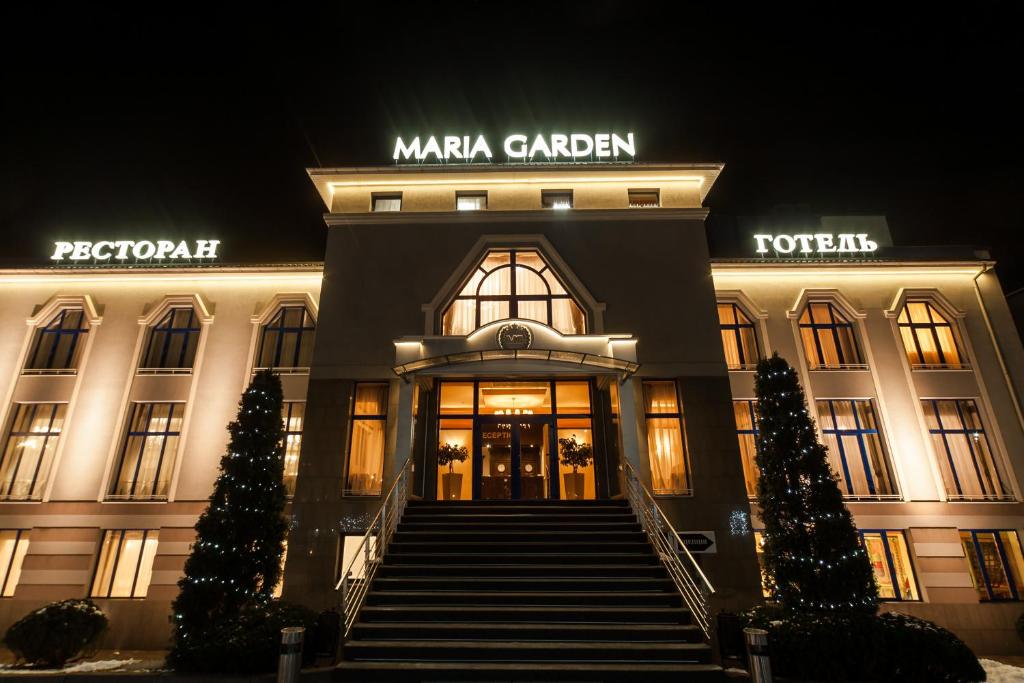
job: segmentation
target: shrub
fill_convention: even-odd
[[[281,629],[290,626],[302,626],[306,628],[304,643],[304,663],[311,663],[314,652],[313,644],[316,613],[301,606],[275,602],[266,606],[252,605],[243,608],[236,617],[217,621],[209,626],[196,638],[190,638],[187,648],[180,645],[171,652],[169,662],[176,670],[189,672],[254,674],[276,671],[280,649]]]
[[[879,616],[802,613],[786,613],[777,608],[768,607],[752,610],[742,615],[748,625],[768,629],[772,669],[776,675],[797,680],[842,681],[891,681],[905,683],[971,683],[985,680],[985,673],[970,649],[952,633],[930,622],[906,615],[887,613]]]
[[[71,599],[49,604],[27,615],[11,626],[2,641],[25,664],[58,668],[87,649],[108,626],[107,616],[90,600]]]

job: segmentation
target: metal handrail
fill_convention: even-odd
[[[626,494],[642,526],[699,627],[709,638],[711,617],[710,598],[715,592],[712,585],[682,541],[678,533],[661,510],[651,492],[640,480],[629,461],[625,461]]]
[[[348,566],[344,568],[335,588],[340,594],[340,605],[344,618],[343,638],[347,638],[358,616],[377,570],[381,563],[390,541],[396,530],[409,498],[412,461],[411,455],[402,466],[376,515],[369,524],[361,542]]]

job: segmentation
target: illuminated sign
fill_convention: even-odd
[[[753,236],[757,244],[756,253],[766,254],[772,251],[778,254],[849,254],[872,253],[878,249],[878,243],[869,239],[867,233],[816,233],[812,234],[757,234]]]
[[[90,260],[101,261],[134,259],[138,261],[161,260],[216,259],[219,240],[195,240],[193,245],[186,241],[174,242],[165,240],[147,241],[116,240],[91,242],[87,241],[76,241],[72,242],[58,241],[54,242],[54,251],[50,258],[55,261],[83,261]]]
[[[512,134],[505,137],[501,149],[508,161],[530,161],[538,159],[548,161],[593,159],[600,160],[614,160],[624,157],[632,160],[636,154],[634,133],[627,133],[624,137],[614,133],[577,133],[563,134],[557,133],[545,136],[539,134],[531,138],[524,134]],[[393,155],[395,161],[427,161],[442,162],[455,161],[472,162],[479,158],[490,162],[495,155],[485,136],[428,136],[425,140],[415,137],[407,142],[401,137],[396,139]]]

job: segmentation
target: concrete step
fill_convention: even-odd
[[[529,606],[391,605],[364,605],[360,613],[360,620],[366,622],[414,622],[433,621],[439,623],[483,623],[500,624],[534,622],[553,624],[691,624],[691,615],[688,609],[681,607],[637,606]]]
[[[413,662],[342,662],[335,671],[335,679],[340,683],[355,681],[373,681],[377,683],[437,683],[453,681],[532,682],[572,681],[592,683],[691,683],[718,682],[726,680],[722,668],[711,664],[652,664],[636,662],[622,663],[537,663],[533,662],[493,663],[435,662],[431,661]]]
[[[618,541],[603,541],[599,542],[583,540],[577,541],[516,540],[502,537],[499,532],[492,541],[464,541],[458,540],[423,542],[414,542],[403,539],[394,539],[388,544],[387,552],[394,554],[419,553],[429,553],[437,555],[452,553],[488,553],[499,552],[533,554],[550,553],[588,553],[599,557],[607,554],[628,553],[641,553],[650,555],[653,551],[646,539],[632,542]]]
[[[425,577],[378,577],[374,579],[372,589],[382,591],[502,591],[513,593],[537,591],[580,592],[608,591],[613,592],[672,592],[676,590],[675,585],[669,578],[637,577],[526,577],[503,577],[485,576],[467,577],[447,576]]]
[[[567,552],[562,548],[563,552],[530,553],[523,551],[510,550],[506,552],[460,552],[438,553],[432,552],[394,552],[394,546],[390,546],[384,559],[384,565],[415,564],[419,565],[428,564],[462,564],[520,564],[524,565],[537,564],[619,564],[652,565],[660,566],[659,562],[652,552],[644,553],[639,552],[621,553],[600,552],[592,549],[588,552]]]
[[[392,605],[401,606],[422,605],[453,606],[463,605],[472,606],[595,606],[603,605],[620,606],[646,606],[679,607],[684,603],[677,592],[646,592],[576,591],[572,592],[538,591],[529,592],[491,591],[385,591],[370,590],[365,599],[365,605]]]
[[[637,577],[663,578],[668,576],[663,566],[653,561],[649,564],[526,564],[520,563],[498,564],[384,564],[378,569],[377,577],[384,578],[414,577],[479,578],[527,578],[531,577],[570,578],[608,578],[613,579]]]
[[[704,643],[593,642],[589,641],[559,642],[498,642],[482,640],[427,641],[351,640],[345,644],[344,657],[350,661],[443,661],[456,662],[479,661],[510,663],[526,661],[535,662],[595,662],[599,661],[661,663],[708,663],[711,657],[710,647]]]
[[[430,621],[426,622],[383,623],[359,622],[353,626],[352,638],[364,640],[453,640],[457,639],[478,640],[494,640],[504,642],[552,641],[653,642],[703,642],[704,634],[696,625],[666,624],[573,624],[529,623],[490,624],[472,623],[441,623]]]

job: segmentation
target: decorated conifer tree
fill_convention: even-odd
[[[782,358],[776,354],[758,364],[755,382],[759,435],[756,461],[760,471],[758,498],[764,530],[764,564],[767,586],[772,596],[782,607],[795,610],[873,614],[877,611],[877,590],[872,570],[827,458],[827,449],[819,442],[796,371]]]
[[[190,645],[199,646],[199,641],[211,627],[237,616],[243,607],[268,604],[278,580],[287,524],[284,514],[286,490],[283,484],[283,459],[282,388],[279,378],[270,371],[258,372],[242,396],[236,420],[227,425],[230,436],[227,452],[220,460],[220,472],[208,505],[196,524],[197,537],[185,566],[185,575],[178,583],[181,591],[173,604],[174,644],[169,660],[173,665],[186,664]]]

